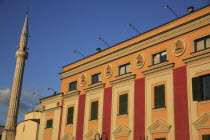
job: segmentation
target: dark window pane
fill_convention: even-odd
[[[155,108],[160,108],[165,107],[165,85],[158,85],[160,86],[155,86],[154,89],[154,102]]]
[[[166,140],[166,138],[155,138],[155,140]]]
[[[168,61],[167,60],[167,52],[165,51],[161,52],[160,52],[152,55],[152,57],[153,61],[152,59],[153,65],[155,64],[158,64],[164,62]]]
[[[119,115],[127,114],[128,112],[128,94],[122,94],[124,95],[120,95],[119,98]]]
[[[202,81],[201,77],[196,77],[192,78],[192,83],[193,97],[193,101],[198,101],[203,99],[202,92]]]
[[[130,63],[129,63],[119,66],[119,75],[122,75],[130,72]]]
[[[46,128],[51,128],[53,124],[53,120],[51,119],[52,120],[47,120]]]
[[[99,78],[100,74],[94,74],[96,75],[92,75],[92,84],[97,83],[99,82],[100,76]]]
[[[69,86],[69,91],[76,90],[77,88],[77,81],[70,83]]]
[[[98,118],[98,101],[95,101],[91,103],[91,120],[97,120]]]
[[[210,140],[210,134],[206,134],[208,135],[202,135],[202,140]]]
[[[210,99],[210,75],[207,75],[202,77],[202,81],[203,85],[202,86],[203,90],[203,94],[204,100]]]
[[[68,113],[67,120],[67,124],[73,124],[73,117],[74,111],[74,107],[70,107],[69,109],[68,107]]]

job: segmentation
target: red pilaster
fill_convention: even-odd
[[[79,98],[78,110],[77,121],[76,137],[76,140],[83,140],[83,134],[84,120],[85,103],[85,100],[86,94],[82,94],[84,95],[80,95]]]
[[[105,88],[104,91],[104,98],[103,113],[103,117],[102,132],[105,133],[106,133],[108,139],[110,139],[110,135],[111,123],[111,114],[112,98],[112,87],[108,87],[110,88]],[[103,137],[105,140],[105,135]]]
[[[141,78],[143,79],[139,79],[135,80],[134,91],[134,140],[144,140],[145,134],[145,78]]]
[[[173,74],[174,90],[174,105],[175,129],[175,139],[178,140],[190,140],[189,131],[188,105],[187,90],[187,79],[186,66],[182,66],[184,67],[177,68],[173,70]]]
[[[62,100],[61,109],[60,116],[60,120],[59,124],[60,122],[59,126],[58,139],[59,140],[60,140],[61,130],[62,122],[63,108],[64,100]]]

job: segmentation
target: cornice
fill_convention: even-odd
[[[105,83],[98,83],[94,84],[88,86],[90,87],[84,89],[85,92],[88,93],[99,89],[103,89],[105,87]]]
[[[61,79],[63,79],[71,76],[85,71],[103,64],[105,64],[112,61],[131,54],[132,53],[140,51],[144,49],[146,49],[153,45],[175,37],[176,36],[180,35],[195,29],[196,28],[198,28],[203,25],[209,24],[210,20],[210,14],[207,14],[187,22],[178,26],[159,33],[140,41],[136,43],[108,54],[101,57],[93,60],[86,63],[73,68],[66,71],[64,71],[60,73]]]
[[[152,68],[148,70],[142,72],[142,74],[146,76],[160,72],[172,69],[174,67],[175,63],[170,63],[168,64],[167,62],[167,64],[159,66],[159,67]]]
[[[131,131],[129,128],[122,124],[113,132],[113,135],[116,137],[122,137],[129,136]]]
[[[185,59],[183,59],[183,62],[186,64],[190,64],[205,60],[206,59],[210,59],[210,52],[206,52],[208,53],[204,53],[199,55],[193,56],[189,58]]]
[[[157,133],[168,132],[170,131],[171,125],[170,125],[164,121],[159,119],[160,120],[156,120],[148,129],[151,134],[153,133]],[[158,130],[155,129],[159,126],[162,126],[162,129]]]
[[[59,107],[56,107],[48,109],[41,111],[42,112],[50,112],[56,110],[61,109],[61,106],[57,106]]]
[[[68,91],[70,92],[66,92],[63,96],[63,98],[66,98],[74,96],[79,96],[80,95],[80,91]]]
[[[210,128],[210,124],[207,124],[203,125],[206,121],[210,120],[210,113],[208,113],[210,112],[206,113],[198,119],[193,123],[196,129],[205,129]]]
[[[128,74],[120,75],[121,76],[116,76],[116,80],[110,81],[111,86],[112,85],[116,85],[121,83],[130,81],[134,79],[135,79],[136,75],[137,74],[133,74],[129,73]]]

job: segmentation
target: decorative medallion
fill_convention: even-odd
[[[87,76],[84,74],[82,74],[79,80],[80,82],[80,86],[84,86],[86,84],[87,80]]]
[[[113,72],[113,67],[111,65],[107,65],[109,66],[106,66],[105,71],[105,76],[106,78],[110,78],[112,76]]]
[[[145,56],[142,54],[140,54],[138,55],[137,56],[134,60],[134,63],[136,68],[140,68],[143,67],[143,66],[145,62]]]
[[[185,42],[183,40],[179,40],[175,43],[174,44],[172,50],[172,51],[175,56],[179,56],[183,54],[185,52],[186,46]]]

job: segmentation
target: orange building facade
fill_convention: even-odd
[[[102,136],[102,140],[111,140],[210,140],[210,5],[193,12],[135,37],[71,64],[64,66],[60,74],[61,80],[61,93],[44,98],[40,100],[42,107],[38,138],[40,140],[91,140],[98,139]]]

